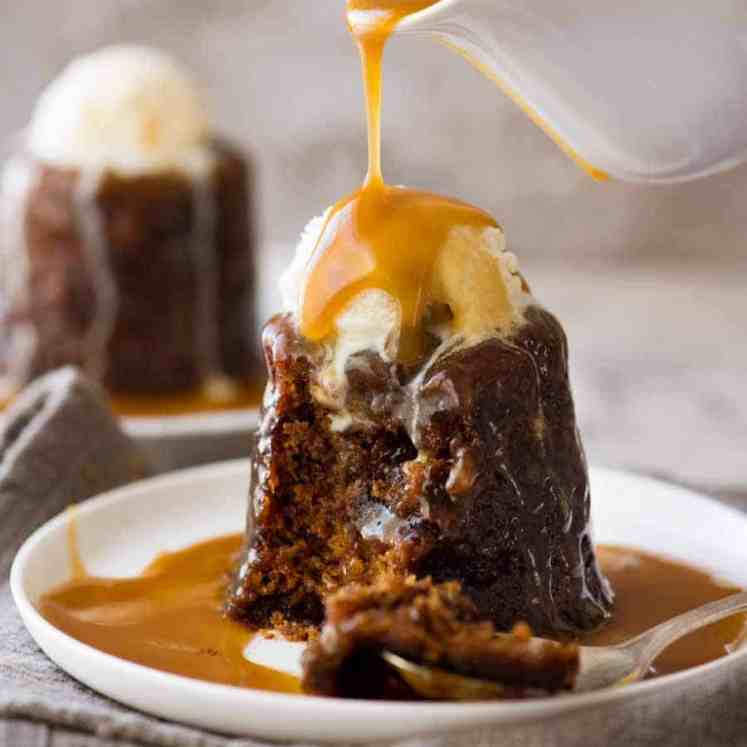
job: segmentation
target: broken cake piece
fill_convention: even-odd
[[[417,691],[381,656],[394,654],[413,664],[428,667],[434,678],[429,684],[429,696],[447,699],[454,692],[448,673],[462,675],[496,684],[503,698],[521,698],[572,690],[579,667],[578,647],[573,644],[560,644],[531,638],[528,627],[520,624],[511,634],[497,635],[492,623],[480,620],[476,607],[454,581],[435,586],[430,579],[419,580],[391,577],[371,586],[350,585],[327,600],[327,618],[319,639],[309,644],[303,659],[303,690],[312,694],[353,698],[412,698],[423,694],[419,687]]]

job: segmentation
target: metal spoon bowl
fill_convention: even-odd
[[[629,684],[642,680],[649,673],[656,658],[673,643],[696,630],[738,613],[747,611],[747,592],[741,592],[720,600],[706,604],[663,623],[624,643],[612,646],[580,646],[580,668],[574,692],[587,692],[613,686]],[[427,665],[419,664],[385,650],[381,656],[417,694],[430,699],[462,701],[504,699],[509,689],[498,682],[462,675]],[[539,642],[554,643],[543,639],[533,639]]]

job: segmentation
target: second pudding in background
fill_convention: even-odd
[[[7,272],[0,288],[0,375],[4,396],[10,396],[35,376],[63,364],[75,364],[105,384],[115,398],[153,398],[153,403],[181,397],[206,406],[236,403],[247,394],[242,388],[257,370],[254,341],[254,248],[250,165],[237,149],[212,134],[205,106],[189,75],[173,60],[159,51],[140,47],[112,47],[74,61],[43,93],[19,148],[3,170],[0,209],[4,227],[2,251]]]

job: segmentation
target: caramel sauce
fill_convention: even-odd
[[[69,517],[67,524],[67,541],[69,562],[71,571],[71,580],[76,581],[88,578],[87,571],[81,557],[78,534],[77,515],[77,504],[71,504],[67,510]]]
[[[73,579],[44,595],[37,604],[40,612],[52,625],[78,640],[110,654],[163,671],[217,683],[288,693],[301,692],[297,679],[247,661],[242,654],[252,635],[247,629],[222,615],[222,595],[243,538],[238,534],[202,542],[184,550],[159,556],[137,577],[125,579],[96,578],[84,573],[79,559],[72,564],[78,571]],[[603,630],[583,638],[582,644],[601,645],[624,641],[680,613],[738,591],[689,566],[627,548],[600,547],[597,552],[601,563],[617,594],[613,621]],[[745,615],[737,615],[690,635],[666,650],[656,662],[656,675],[679,671],[722,657],[743,638]]]
[[[605,181],[609,179],[609,175],[586,160],[560,136],[554,128],[511,87],[475,58],[467,56],[461,49],[440,38],[449,48],[462,56],[495,84],[526,114],[533,123],[545,132],[565,154],[594,179],[598,181]],[[373,20],[377,25],[376,33],[385,38],[393,32],[399,22],[406,17],[435,4],[439,0],[348,0],[348,12],[366,12],[376,14]]]
[[[163,671],[216,683],[287,693],[299,693],[298,679],[246,661],[243,652],[252,635],[244,626],[227,619],[222,613],[222,598],[226,582],[242,542],[241,535],[232,535],[197,544],[182,551],[160,555],[138,577],[123,579],[98,578],[77,572],[73,579],[40,598],[38,607],[41,614],[54,626],[80,641],[114,656]],[[74,567],[83,567],[78,560]]]
[[[347,0],[348,22],[361,54],[367,105],[368,142],[368,171],[364,185],[351,195],[338,202],[331,211],[313,253],[300,306],[300,327],[304,337],[317,341],[334,336],[336,319],[355,296],[368,289],[382,289],[399,302],[401,314],[399,357],[403,360],[417,357],[424,348],[423,316],[431,304],[448,303],[452,298],[434,270],[451,228],[462,226],[479,229],[498,226],[490,215],[465,203],[430,193],[385,185],[381,165],[382,58],[387,40],[398,23],[405,17],[434,4],[434,0]],[[484,272],[493,275],[490,287],[507,312],[508,301],[499,268],[488,263]],[[452,309],[457,326],[466,325],[467,310]]]

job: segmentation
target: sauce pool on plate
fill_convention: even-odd
[[[138,576],[125,579],[99,578],[86,574],[79,559],[75,559],[75,543],[70,543],[72,566],[77,569],[76,577],[42,597],[38,605],[39,611],[54,626],[78,640],[111,655],[163,671],[215,683],[297,694],[300,690],[297,678],[251,663],[245,659],[243,653],[253,635],[245,627],[226,618],[222,613],[222,595],[242,540],[241,535],[231,535],[196,544],[182,551],[160,555]]]
[[[99,578],[86,574],[79,559],[75,559],[76,577],[40,597],[38,609],[47,621],[75,639],[114,656],[163,671],[220,684],[295,694],[302,692],[297,678],[250,662],[243,655],[253,633],[223,615],[223,594],[242,542],[241,535],[229,535],[197,544],[180,551],[159,555],[139,576],[123,579]],[[739,591],[694,568],[633,549],[618,547],[599,547],[599,560],[618,597],[612,622],[603,629],[580,640],[584,644],[608,644],[623,641],[678,614]],[[722,657],[740,643],[745,627],[745,615],[737,615],[692,634],[669,648],[657,659],[652,677],[679,671]]]
[[[183,416],[235,411],[258,408],[261,403],[266,380],[263,376],[245,381],[221,381],[215,386],[181,392],[152,394],[148,393],[109,393],[109,401],[114,413],[122,417],[139,418],[151,418]],[[13,403],[13,397],[0,397],[0,413]]]
[[[115,413],[121,416],[136,418],[169,417],[242,410],[260,407],[265,383],[265,377],[259,377],[248,381],[219,381],[216,385],[186,392],[151,394],[114,393],[110,395],[111,406]]]

